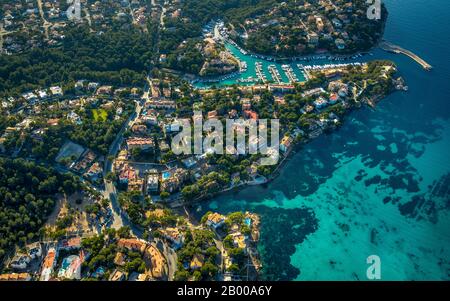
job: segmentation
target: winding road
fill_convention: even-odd
[[[105,161],[103,176],[104,174],[104,190],[102,191],[103,197],[110,200],[110,207],[112,210],[113,221],[110,227],[116,229],[126,226],[130,228],[133,236],[143,239],[144,230],[131,222],[127,214],[122,210],[118,200],[118,193],[115,184],[106,180],[106,175],[113,171],[113,161],[111,159],[116,157],[120,149],[120,147],[123,141],[123,134],[134,125],[142,110],[142,105],[140,101],[135,100],[135,110],[134,112],[125,123],[118,135],[110,147],[108,155]],[[149,238],[148,240],[153,240],[166,259],[168,264],[168,280],[173,280],[174,274],[177,268],[177,257],[175,251],[168,246],[164,241],[153,238]],[[149,96],[150,80],[148,77],[148,83],[145,88],[144,99],[148,99]]]

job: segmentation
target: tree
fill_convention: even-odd
[[[161,199],[165,200],[170,197],[170,193],[166,192],[167,191],[162,191],[160,194]]]
[[[174,280],[177,281],[185,281],[189,280],[190,276],[189,272],[185,270],[177,270],[174,275]]]
[[[74,187],[82,187],[76,178],[68,174],[58,174],[55,170],[21,159],[15,159],[15,160],[0,158],[0,263],[3,259],[3,255],[17,244],[21,247],[28,242],[45,233],[42,228],[48,216],[52,212],[56,202],[55,195],[61,192],[66,193],[72,192]],[[55,239],[65,235],[64,228],[68,226],[73,221],[70,215],[58,221],[57,225],[59,230],[52,234]]]
[[[207,262],[202,266],[201,271],[202,274],[205,278],[210,279],[214,278],[217,274],[218,270],[218,267],[212,263],[211,262]]]

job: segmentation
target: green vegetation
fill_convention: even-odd
[[[74,27],[68,26],[65,34],[65,38],[61,47],[53,48],[36,48],[22,53],[9,56],[0,55],[0,96],[18,95],[23,92],[57,84],[62,86],[65,91],[70,91],[76,80],[84,79],[121,86],[122,85],[131,85],[140,86],[144,84],[145,78],[145,72],[151,67],[152,49],[149,36],[136,29],[132,29],[124,31],[117,29],[108,31],[101,35],[90,33],[87,27],[78,26]]]
[[[32,127],[26,131],[21,135],[18,133],[9,136],[5,142],[5,148],[10,154],[13,150],[24,142],[20,155],[24,157],[31,157],[39,160],[54,161],[62,145],[68,140],[75,142],[93,150],[100,154],[107,155],[110,146],[126,120],[133,109],[133,103],[115,100],[114,105],[124,107],[124,111],[118,120],[115,117],[115,107],[98,109],[97,105],[91,104],[82,109],[76,110],[82,122],[81,124],[77,124],[66,119],[67,111],[44,109],[40,116],[36,117]],[[39,139],[35,139],[31,132],[35,129],[42,129],[46,129]],[[58,125],[47,127],[47,122],[48,118],[59,118]],[[102,118],[105,117],[106,121],[96,121],[94,112],[98,112],[98,116]]]
[[[20,159],[13,160],[0,158],[0,262],[4,255],[16,244],[22,246],[28,242],[35,240],[41,235],[39,231],[54,208],[56,198],[56,194],[61,193],[71,194],[81,188],[81,185],[77,179],[67,174],[57,174],[54,170]]]
[[[173,278],[178,281],[184,281],[189,279],[198,280],[214,280],[219,270],[217,263],[217,257],[220,253],[220,252],[215,245],[214,240],[214,233],[209,230],[191,230],[186,231],[184,246],[177,252],[178,258],[178,268]],[[195,257],[198,261],[194,260]]]
[[[103,122],[107,121],[108,117],[108,112],[104,109],[93,109],[92,112],[94,121],[99,122]]]

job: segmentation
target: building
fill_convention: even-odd
[[[119,248],[124,248],[133,251],[137,251],[142,253],[145,249],[147,247],[146,243],[140,240],[132,238],[128,239],[122,239],[124,238],[120,239],[119,240],[117,244]]]
[[[324,28],[324,24],[322,18],[320,17],[316,17],[316,25],[318,32],[322,32]]]
[[[34,103],[37,99],[38,98],[37,95],[31,92],[26,93],[22,94],[22,97],[27,101],[31,103]]]
[[[143,191],[144,184],[144,180],[140,178],[136,178],[134,179],[130,179],[128,182],[128,191],[132,191],[141,192]]]
[[[71,250],[75,250],[81,248],[81,237],[73,237],[71,238],[62,240],[60,243],[59,249],[62,250],[70,251]]]
[[[82,124],[82,121],[80,116],[76,113],[72,111],[73,112],[71,112],[67,115],[68,116],[66,117],[74,123],[79,125]]]
[[[250,110],[247,110],[243,111],[243,113],[245,117],[245,118],[249,119],[258,120],[258,114],[254,111]]]
[[[130,180],[132,180],[136,178],[137,177],[136,172],[133,168],[128,165],[124,165],[119,174],[119,182],[122,184],[128,184]]]
[[[144,124],[137,123],[133,125],[131,129],[132,132],[137,135],[144,135],[146,134],[148,130],[146,125]]]
[[[305,113],[312,113],[310,112],[314,111],[314,106],[313,106],[309,104],[305,105],[302,109],[304,112]]]
[[[145,116],[141,116],[140,119],[143,123],[153,126],[158,124],[158,121],[157,116],[153,115],[143,115]]]
[[[348,96],[348,89],[347,85],[342,85],[339,90],[338,92],[339,96],[344,98]]]
[[[235,247],[242,249],[245,251],[247,250],[247,242],[245,236],[240,232],[236,232],[231,234],[230,234],[233,240],[233,243]]]
[[[161,100],[157,101],[150,101],[146,103],[146,107],[156,109],[176,109],[176,102],[171,100]]]
[[[167,172],[163,173],[163,175],[161,185],[161,191],[165,191],[171,193],[176,191],[180,189],[182,184],[188,179],[189,174],[186,170],[181,168],[177,168],[173,173],[169,172]],[[164,176],[168,174],[168,177]]]
[[[157,170],[150,170],[147,179],[147,191],[148,193],[157,192],[159,188],[159,174]]]
[[[55,87],[50,87],[50,91],[52,95],[53,96],[58,97],[63,96],[63,92],[61,87],[57,86],[53,86]]]
[[[290,150],[293,140],[290,136],[284,136],[280,144],[280,149],[283,153],[287,153]]]
[[[27,248],[28,256],[32,259],[34,259],[42,256],[42,247],[40,243],[38,242],[31,244],[27,246]]]
[[[190,269],[193,270],[197,270],[202,268],[204,263],[204,259],[205,259],[203,254],[195,254],[189,265]]]
[[[318,95],[326,92],[325,91],[323,88],[316,88],[308,90],[303,93],[302,92],[302,97],[308,97]]]
[[[84,87],[84,80],[78,80],[75,84],[74,86],[76,90],[82,90]]]
[[[286,93],[290,93],[295,91],[295,86],[291,85],[274,84],[270,84],[272,85],[269,85],[269,91],[275,92]]]
[[[61,267],[58,273],[58,278],[61,278],[73,280],[77,280],[81,279],[81,267],[83,260],[84,256],[72,255],[69,256],[65,258],[64,258],[61,264]]]
[[[150,151],[154,150],[155,144],[153,139],[151,138],[131,137],[126,140],[128,150],[139,149],[143,150],[144,151]]]
[[[99,84],[99,83],[94,82],[90,82],[89,84],[88,82],[88,90],[94,91],[98,88]]]
[[[112,93],[112,88],[113,90],[112,86],[102,86],[98,88],[96,94],[99,95],[111,95]]]
[[[339,99],[339,95],[335,93],[331,93],[329,99],[329,103],[331,104],[335,104],[337,103]]]
[[[319,40],[319,36],[314,32],[312,32],[307,35],[307,40],[310,45],[315,46],[318,44]]]
[[[53,272],[54,266],[55,268],[56,262],[57,252],[55,248],[51,247],[48,251],[47,255],[44,259],[44,260],[42,264],[42,268],[41,272],[40,281],[49,281]]]
[[[335,40],[335,44],[338,49],[341,50],[345,49],[345,47],[346,45],[344,40],[340,38],[339,38]]]
[[[144,254],[144,258],[150,263],[151,269],[150,268],[151,273],[154,278],[160,279],[164,277],[166,273],[165,272],[166,261],[164,257],[160,251],[155,247],[152,245],[150,245],[145,249]]]
[[[326,106],[328,103],[326,99],[322,97],[317,98],[314,102],[314,106],[318,109],[320,109]]]
[[[14,256],[9,265],[12,268],[18,270],[23,270],[27,267],[31,260],[30,256],[23,254],[18,254]]]
[[[103,173],[103,169],[100,164],[99,162],[95,162],[88,170],[85,174],[85,175],[91,179],[91,180],[96,181],[101,178]]]
[[[160,231],[164,238],[165,238],[171,242],[175,250],[181,248],[183,244],[184,238],[182,234],[180,232],[178,228],[167,228]]]
[[[111,275],[109,279],[111,281],[124,281],[125,279],[125,274],[122,272],[118,270],[115,270]]]
[[[30,274],[26,273],[11,273],[9,274],[0,274],[0,281],[31,281],[31,277]]]
[[[37,92],[39,96],[39,98],[44,99],[46,99],[48,96],[47,92],[44,90],[41,90],[37,91]]]
[[[206,223],[207,225],[216,229],[224,225],[225,221],[225,216],[222,215],[218,213],[212,213],[208,215]]]
[[[121,252],[117,252],[117,253],[114,259],[114,264],[115,264],[119,266],[123,266],[127,263],[126,262],[125,260],[126,258],[125,254]]]

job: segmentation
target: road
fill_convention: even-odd
[[[4,40],[3,36],[7,34],[3,27],[3,24],[0,23],[0,53],[4,52],[3,51],[3,46]]]
[[[175,272],[176,272],[177,268],[177,255],[175,251],[171,248],[164,242],[158,238],[154,238],[155,244],[155,245],[163,254],[167,261],[168,267],[168,279],[169,281],[173,281]]]
[[[92,28],[92,21],[90,13],[88,8],[86,6],[84,9],[83,7],[84,14],[85,12],[85,17],[88,23],[90,30],[90,32],[94,32],[94,30]]]
[[[131,223],[126,215],[121,209],[118,200],[118,194],[116,188],[114,184],[106,180],[106,176],[108,173],[113,171],[113,161],[110,159],[116,157],[122,143],[123,139],[123,135],[134,123],[139,116],[142,109],[142,107],[139,101],[134,101],[136,102],[135,111],[129,118],[124,125],[114,141],[110,147],[108,155],[105,161],[104,170],[103,174],[104,178],[105,189],[103,192],[103,196],[107,199],[111,199],[111,207],[113,214],[113,219],[112,228],[117,229],[126,226],[130,227],[134,235],[141,238],[143,234],[142,230]]]
[[[4,52],[3,51],[4,37],[5,36],[9,34],[16,32],[14,31],[9,31],[9,32],[5,30],[2,23],[0,23],[0,53]]]
[[[110,228],[118,229],[124,226],[128,226],[131,230],[132,235],[142,239],[144,232],[140,227],[138,227],[131,222],[126,214],[122,211],[119,203],[117,190],[114,184],[105,180],[105,188],[103,192],[103,196],[111,201],[110,206],[112,210],[113,218],[113,222]],[[109,158],[115,158],[123,141],[123,134],[132,126],[139,116],[143,107],[139,101],[136,101],[135,111],[126,122],[114,141],[109,150],[108,157],[105,161],[104,172],[104,179],[107,174],[113,170],[113,162]],[[173,280],[174,274],[177,269],[177,256],[174,250],[169,247],[166,243],[161,240],[151,237],[146,240],[153,240],[157,248],[161,251],[167,262],[168,266],[168,280]],[[146,94],[148,99],[149,92],[147,90]]]
[[[41,18],[43,23],[43,26],[45,33],[46,38],[49,39],[49,27],[53,24],[49,22],[45,19],[45,15],[44,13],[42,0],[37,0],[39,12]]]

